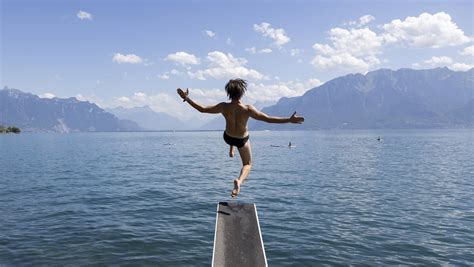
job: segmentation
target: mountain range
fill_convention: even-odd
[[[364,74],[350,74],[328,81],[320,86],[309,90],[302,97],[282,98],[275,104],[261,109],[269,115],[287,117],[295,111],[306,118],[303,125],[287,124],[269,124],[251,120],[248,127],[252,130],[275,129],[351,129],[392,128],[474,128],[474,69],[467,71],[452,71],[445,67],[425,70],[401,69],[397,70],[381,69]],[[221,115],[215,115],[214,119],[206,123],[196,119],[184,121],[166,113],[153,111],[150,107],[146,106],[126,109],[121,107],[105,110],[93,103],[72,98],[44,98],[15,89],[4,88],[0,93],[0,125],[20,127],[22,131],[71,132],[115,131],[168,130],[213,130],[224,129],[225,121]]]
[[[140,107],[128,108],[121,107],[111,108],[106,110],[121,119],[131,120],[135,122],[142,128],[146,130],[193,130],[197,129],[201,126],[203,122],[199,120],[194,118],[189,120],[182,120],[168,114],[164,112],[156,112],[148,106],[144,106]]]
[[[9,126],[11,125],[19,127],[22,131],[51,132],[67,133],[72,132],[119,131],[138,131],[143,130],[135,122],[128,120],[122,120],[100,108],[96,104],[85,101],[80,101],[73,97],[64,99],[58,98],[41,98],[38,96],[15,89],[3,88],[0,92],[0,124]]]
[[[254,130],[271,129],[347,129],[392,128],[474,128],[474,69],[467,71],[453,71],[446,68],[437,68],[427,70],[401,69],[397,70],[381,69],[364,74],[351,74],[331,80],[318,87],[311,89],[301,96],[289,98],[281,98],[277,104],[264,108],[263,112],[276,116],[289,116],[295,111],[306,118],[303,125],[284,124],[280,125],[252,121],[249,127]]]

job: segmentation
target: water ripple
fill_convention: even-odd
[[[249,179],[243,186],[240,201],[257,203],[269,266],[424,265],[472,265],[474,258],[472,247],[474,243],[474,157],[474,140],[471,130],[421,131],[329,131],[307,132],[257,132],[252,134],[254,165]],[[1,151],[8,157],[0,157],[0,168],[4,174],[0,184],[0,265],[85,265],[210,266],[217,201],[228,201],[233,179],[239,175],[240,158],[227,158],[227,149],[218,132],[196,133],[109,133],[60,135],[48,134],[22,134],[13,138],[0,136]],[[298,146],[290,149],[284,146],[290,141]],[[375,140],[377,136],[383,136],[381,143]]]

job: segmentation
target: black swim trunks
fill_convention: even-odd
[[[232,137],[226,134],[225,130],[223,136],[225,142],[229,145],[234,146],[235,146],[238,148],[240,148],[244,146],[248,140],[249,138],[249,136],[247,136],[243,138],[238,138]]]

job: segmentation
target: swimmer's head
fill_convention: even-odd
[[[240,100],[245,93],[247,89],[247,82],[242,79],[238,78],[236,79],[232,79],[226,84],[225,89],[230,100]]]

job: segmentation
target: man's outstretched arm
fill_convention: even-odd
[[[178,87],[177,92],[183,100],[184,101],[188,102],[191,106],[197,110],[202,113],[222,113],[223,111],[223,103],[221,103],[211,106],[203,106],[195,102],[188,97],[189,91],[187,88],[186,91],[184,91]]]
[[[295,123],[300,124],[304,122],[304,118],[300,116],[296,116],[296,111],[293,113],[291,117],[283,118],[285,117],[278,117],[270,116],[260,111],[259,111],[254,107],[250,105],[249,104],[250,117],[254,118],[254,119],[270,123]]]

